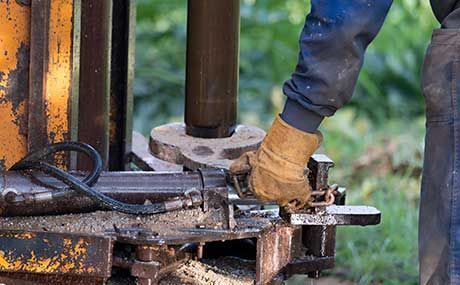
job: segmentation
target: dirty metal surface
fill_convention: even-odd
[[[293,239],[296,228],[287,225],[279,224],[274,229],[267,230],[257,241],[256,277],[255,284],[260,285],[266,284],[272,280],[292,259],[291,252],[294,245]]]
[[[212,223],[206,223],[210,220],[196,220],[184,222],[177,222],[173,230],[167,230],[172,225],[159,225],[161,228],[155,231],[152,224],[148,231],[144,231],[140,233],[137,229],[133,228],[125,230],[109,231],[109,233],[116,234],[118,242],[126,242],[140,244],[157,244],[182,245],[187,243],[219,241],[252,238],[260,238],[266,232],[272,229],[279,220],[267,217],[259,216],[251,218],[235,218],[236,226],[234,229],[228,229],[225,225],[225,221],[221,218],[226,214],[221,212],[221,216],[214,216]],[[216,214],[215,211],[209,211],[212,213]]]
[[[154,156],[150,152],[148,142],[144,136],[138,132],[134,131],[132,135],[132,148],[131,153],[129,158],[131,162],[144,171],[182,171],[184,166],[177,164],[168,162],[160,159]]]
[[[336,225],[304,226],[302,228],[302,243],[306,249],[305,253],[308,257],[301,256],[294,262],[289,265],[287,274],[296,272],[308,273],[309,277],[314,278],[318,278],[321,274],[321,270],[329,269],[332,263],[333,266],[335,260],[336,232]],[[324,191],[330,189],[328,178],[329,178],[329,170],[334,166],[334,162],[330,158],[323,154],[314,154],[307,165],[310,170],[309,179],[313,189],[317,191]],[[335,187],[337,188],[334,192],[334,204],[339,205],[344,204],[346,192],[345,188]],[[326,197],[323,198],[319,197],[319,203],[326,201]],[[324,206],[319,208],[324,210]]]
[[[1,246],[0,255],[0,271],[7,272],[54,274],[61,274],[76,275],[96,277],[109,277],[111,272],[111,255],[113,242],[111,238],[93,235],[89,236],[78,235],[49,233],[45,232],[9,231],[2,229],[0,232],[0,242]]]
[[[79,30],[79,14],[73,12],[78,11],[79,1],[65,0],[61,1],[39,0],[32,1],[31,24],[31,53],[30,68],[31,74],[29,103],[28,142],[29,152],[38,150],[49,144],[63,141],[76,139],[76,121],[72,119],[71,114],[77,112],[73,109],[78,99],[78,91],[74,87],[74,82],[78,77],[78,70],[79,62],[73,61],[79,45],[74,42],[78,40]],[[55,156],[57,164],[64,166],[69,166],[69,157],[66,153]]]
[[[194,190],[201,191],[204,199],[203,206],[205,210],[224,207],[228,204],[227,200],[226,179],[224,173],[218,170],[203,170],[192,172],[112,172],[103,173],[94,187],[95,190],[122,202],[134,204],[143,204],[147,201],[153,202],[171,201],[180,198],[187,198],[188,191]],[[89,198],[78,195],[57,199],[50,199],[51,195],[55,190],[42,184],[44,183],[52,187],[63,187],[60,183],[52,178],[40,175],[31,177],[15,172],[0,172],[0,216],[54,214],[87,212],[101,208]]]
[[[290,224],[295,225],[322,226],[343,225],[357,225],[362,226],[379,224],[381,215],[380,211],[373,207],[367,206],[342,206],[332,205],[323,209],[319,209],[315,212],[282,213],[283,216]]]
[[[5,230],[42,231],[51,232],[103,235],[109,232],[121,237],[126,236],[125,240],[131,239],[136,236],[140,230],[151,234],[146,234],[144,240],[153,239],[152,243],[156,243],[164,241],[164,237],[171,236],[179,236],[177,240],[182,241],[180,236],[185,236],[183,229],[195,229],[198,225],[216,231],[223,230],[225,217],[223,212],[216,210],[205,212],[200,209],[190,209],[149,216],[138,216],[108,211],[99,211],[90,213],[49,216],[23,217],[8,217],[0,218],[0,229]],[[204,235],[199,233],[194,236]]]
[[[285,268],[285,274],[289,277],[298,274],[303,274],[311,272],[315,272],[333,268],[335,265],[335,256],[314,257],[316,256],[305,256],[305,257],[293,259]]]
[[[100,285],[105,284],[106,278],[79,276],[64,275],[60,274],[42,274],[24,273],[20,273],[0,272],[0,282],[6,285],[47,285],[54,284],[89,285]]]
[[[333,265],[335,260],[336,234],[336,226],[302,226],[302,243],[306,249],[306,257],[300,257],[291,268],[291,270],[304,270],[314,266],[315,270],[301,271],[304,273],[308,273],[311,278],[318,278],[321,274],[322,270],[331,268],[329,266]]]
[[[135,0],[114,0],[112,10],[112,23],[111,54],[110,58],[111,62],[110,77],[110,128],[109,169],[113,171],[127,170],[127,157],[131,150],[133,99],[132,86],[134,78],[135,33],[136,13],[136,9]]]
[[[216,209],[212,208],[205,212],[201,209],[194,209],[171,212],[157,215],[143,216],[128,215],[116,212],[101,211],[83,214],[75,214],[51,216],[23,217],[6,217],[0,218],[0,228],[6,231],[41,231],[70,234],[107,235],[116,237],[117,242],[133,244],[157,244],[180,245],[192,242],[204,242],[261,237],[264,233],[272,228],[280,219],[273,216],[259,215],[236,217],[236,229],[228,229],[227,224],[228,218],[224,209]]]
[[[60,142],[66,140],[75,140],[77,136],[72,137],[71,129],[76,127],[76,122],[71,122],[71,106],[75,106],[76,94],[76,90],[72,90],[72,86],[73,82],[76,78],[78,70],[74,68],[73,64],[79,65],[73,59],[75,46],[73,44],[75,33],[78,33],[79,26],[73,26],[78,19],[79,15],[74,14],[75,5],[79,5],[79,1],[67,0],[61,1],[50,1],[50,12],[48,37],[48,52],[46,82],[44,95],[45,103],[45,109],[48,143]],[[31,105],[31,113],[36,113]]]
[[[27,116],[29,90],[27,82],[29,81],[30,35],[30,7],[19,4],[17,1],[0,1],[0,54],[1,58],[0,63],[0,131],[0,169],[7,169],[24,156],[27,152],[27,132],[28,114]]]
[[[68,235],[81,236],[104,236],[116,244],[135,248],[135,255],[125,259],[115,254],[110,261],[114,267],[128,269],[131,275],[137,277],[137,285],[148,284],[155,282],[162,284],[196,284],[194,279],[204,278],[210,282],[201,284],[209,284],[215,279],[217,283],[230,280],[230,284],[243,284],[248,280],[232,273],[214,274],[213,269],[189,259],[204,257],[209,249],[208,244],[223,241],[249,239],[254,243],[251,250],[254,255],[252,264],[247,263],[252,281],[256,284],[266,284],[276,279],[279,285],[282,279],[295,274],[307,274],[311,277],[318,278],[322,270],[333,267],[335,259],[335,228],[339,225],[360,225],[377,224],[380,220],[380,213],[376,208],[359,206],[337,206],[319,207],[296,213],[291,213],[276,209],[261,210],[250,206],[252,200],[229,200],[226,182],[222,175],[212,175],[216,170],[201,170],[189,173],[124,172],[103,174],[96,186],[102,192],[112,195],[119,195],[120,199],[131,197],[139,199],[150,191],[154,202],[153,193],[159,194],[157,198],[180,194],[176,186],[212,187],[203,193],[204,200],[209,201],[201,208],[171,212],[163,214],[148,216],[138,216],[102,211],[83,214],[38,217],[0,218],[0,227],[5,233],[30,232],[41,234],[55,234],[64,237]],[[317,181],[315,188],[320,189],[328,189],[327,173],[332,164],[325,156],[314,156],[310,162],[310,182]],[[32,182],[20,180],[26,178],[16,175],[5,180],[3,189]],[[191,270],[190,280],[180,274],[181,270]],[[39,177],[49,183],[55,183],[52,178]],[[163,278],[165,273],[176,272],[169,278]],[[156,177],[158,183],[152,183],[152,177]],[[234,208],[230,201],[240,205]],[[7,273],[0,273],[0,279]]]
[[[31,50],[30,67],[31,76],[29,88],[30,88],[29,100],[30,108],[35,111],[29,113],[29,120],[28,125],[29,129],[28,146],[29,150],[34,151],[44,146],[48,143],[46,132],[46,128],[47,122],[45,112],[44,95],[46,78],[45,65],[47,65],[47,56],[48,52],[47,47],[48,34],[49,12],[49,1],[45,0],[33,1],[31,15],[31,25],[30,46]]]
[[[137,285],[149,285],[158,281],[159,278],[175,270],[183,262],[193,257],[188,253],[181,249],[185,247],[177,247],[165,245],[137,245],[135,251],[135,259],[129,267],[131,275],[137,278]]]
[[[334,167],[334,162],[330,158],[323,154],[314,154],[311,158],[308,163],[308,168],[310,171],[309,176],[309,180],[312,186],[313,190],[319,191],[328,188],[328,177],[330,168]]]
[[[183,165],[190,169],[195,169],[204,167],[208,167],[228,169],[232,161],[240,156],[244,152],[257,149],[265,136],[265,132],[258,128],[250,126],[239,125],[232,136],[227,138],[213,139],[196,138],[186,134],[184,124],[177,123],[173,123],[154,128],[151,133],[150,140],[150,150],[152,154],[161,159],[169,162]]]
[[[112,5],[112,1],[108,0],[101,0],[97,1],[89,0],[81,0],[81,37],[80,60],[79,102],[78,119],[78,140],[92,145],[101,155],[107,170],[109,158],[109,133],[110,89],[110,68],[111,30],[112,20],[111,15]],[[79,156],[78,161],[78,169],[83,170],[91,169],[91,161],[84,156]]]

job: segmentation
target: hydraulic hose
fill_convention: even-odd
[[[73,142],[60,142],[48,146],[40,150],[31,153],[15,164],[9,169],[13,171],[18,170],[27,170],[26,164],[30,162],[40,161],[41,160],[52,154],[63,151],[73,151],[85,154],[90,158],[92,162],[93,168],[89,174],[82,180],[83,183],[90,186],[94,185],[97,181],[103,169],[103,162],[101,157],[99,153],[90,145],[85,143]],[[50,184],[46,186],[51,187]],[[65,188],[60,190],[66,190]]]
[[[54,144],[36,152],[32,153],[14,165],[10,170],[37,170],[49,175],[59,180],[69,187],[72,191],[65,192],[74,192],[88,197],[100,206],[111,210],[129,214],[140,215],[148,215],[166,212],[167,211],[197,205],[187,200],[188,199],[154,203],[149,205],[130,204],[121,202],[105,195],[97,191],[91,187],[97,180],[102,170],[102,161],[101,157],[97,151],[89,145],[76,142],[65,142]],[[92,159],[94,167],[91,173],[82,180],[79,179],[55,166],[45,162],[41,161],[44,157],[60,151],[75,151],[85,153]]]

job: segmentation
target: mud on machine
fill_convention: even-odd
[[[274,205],[261,205],[245,189],[245,177],[230,177],[226,171],[231,161],[244,152],[258,148],[265,134],[261,129],[236,123],[237,105],[239,33],[239,0],[204,0],[188,2],[187,53],[185,122],[154,127],[149,142],[132,130],[132,86],[134,69],[136,5],[134,0],[10,0],[0,2],[0,176],[0,284],[157,284],[166,279],[188,260],[211,262],[233,255],[245,260],[247,277],[257,284],[280,284],[294,274],[306,274],[316,279],[322,270],[332,268],[335,260],[335,232],[338,225],[372,225],[380,223],[380,211],[364,206],[345,206],[345,189],[328,184],[328,172],[334,163],[324,155],[318,153],[309,161],[309,177],[315,196],[314,208],[294,213],[280,210]],[[246,244],[244,257],[238,251],[242,243]]]

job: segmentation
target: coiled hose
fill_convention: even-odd
[[[164,202],[160,202],[148,205],[129,204],[121,202],[105,195],[90,187],[97,182],[102,171],[103,165],[101,156],[93,147],[85,143],[73,142],[61,142],[46,147],[38,151],[31,153],[10,168],[10,170],[19,171],[34,170],[42,172],[56,178],[70,188],[61,188],[60,191],[53,194],[53,198],[56,198],[71,195],[75,192],[88,197],[99,205],[108,209],[128,214],[141,215],[148,215],[166,212],[167,208]],[[82,180],[66,172],[55,166],[43,161],[45,157],[61,151],[73,151],[86,154],[93,161],[93,170]]]

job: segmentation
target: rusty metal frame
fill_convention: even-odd
[[[57,274],[76,275],[86,277],[91,277],[108,278],[111,274],[112,260],[110,257],[112,253],[113,241],[110,237],[74,234],[60,234],[43,232],[5,231],[0,230],[0,242],[2,250],[0,252],[0,271],[4,272],[46,274]]]
[[[0,282],[3,282],[5,284],[28,285],[44,285],[57,284],[80,285],[101,285],[106,283],[106,278],[89,277],[52,274],[38,274],[18,273],[0,272]]]
[[[294,246],[296,245],[294,240],[296,231],[298,232],[301,229],[298,227],[294,227],[284,224],[274,225],[274,228],[267,231],[259,238],[257,240],[256,276],[255,284],[260,285],[267,284],[279,274],[291,261],[293,257]]]
[[[106,258],[105,262],[96,259],[90,264],[104,264],[103,269],[109,262],[112,266],[128,269],[131,275],[137,277],[137,285],[153,284],[165,274],[172,271],[184,259],[203,257],[203,245],[210,242],[243,239],[254,239],[258,242],[255,251],[255,284],[263,284],[288,278],[295,274],[308,274],[312,277],[318,278],[322,270],[333,268],[335,261],[335,230],[337,224],[357,224],[362,225],[373,224],[379,221],[380,213],[373,209],[358,218],[344,218],[352,207],[346,209],[340,206],[333,206],[336,210],[328,212],[327,208],[301,213],[278,213],[277,210],[243,211],[239,210],[237,214],[233,213],[233,203],[240,205],[251,204],[252,200],[228,201],[227,189],[220,186],[226,185],[225,179],[215,180],[211,170],[202,170],[202,174],[192,173],[188,176],[180,175],[182,182],[175,181],[173,173],[137,172],[129,172],[110,173],[103,175],[96,186],[99,190],[118,199],[138,203],[148,195],[152,202],[184,193],[174,189],[177,183],[188,187],[202,187],[209,185],[210,189],[203,194],[204,200],[203,211],[218,210],[225,214],[218,220],[213,221],[222,225],[220,229],[209,227],[197,227],[192,222],[189,227],[176,229],[174,233],[163,235],[148,230],[141,224],[133,228],[121,228],[115,227],[95,236],[91,233],[57,233],[29,230],[24,231],[16,230],[0,231],[0,243],[3,234],[12,240],[5,239],[6,249],[16,247],[18,242],[25,242],[23,255],[27,256],[38,247],[43,247],[43,240],[48,237],[54,240],[62,240],[71,236],[75,241],[84,238],[95,238],[94,242],[90,241],[84,246],[97,247],[99,237],[109,243],[127,246],[131,246],[136,254],[129,257],[120,257],[116,250],[109,253],[105,250],[98,255]],[[0,281],[12,278],[40,281],[52,279],[58,275],[67,272],[57,271],[43,272],[38,279],[35,271],[18,269],[8,270],[1,268],[2,261],[0,257]],[[327,185],[327,172],[331,161],[325,157],[314,156],[311,161],[318,167],[312,169],[311,175],[326,178],[321,180]],[[5,180],[4,188],[26,184],[25,189],[38,187],[35,191],[44,186],[33,186],[19,180],[24,179],[18,174]],[[94,279],[87,279],[88,272],[72,272],[90,283],[99,284],[108,278],[108,274],[93,275]],[[22,235],[42,238],[36,242],[29,242],[19,239]],[[307,221],[297,225],[290,223],[294,214]],[[167,188],[152,190],[150,186],[157,184]],[[128,194],[126,185],[131,185],[135,195]],[[47,184],[53,183],[52,179],[40,177]],[[82,284],[74,280],[68,279],[67,284]],[[322,215],[330,215],[327,219],[317,219]],[[51,246],[57,251],[62,253],[61,247]],[[73,278],[71,274],[66,274],[65,278]],[[152,183],[153,176],[158,183]],[[151,178],[139,180],[143,176]],[[166,185],[171,185],[171,190]]]
[[[80,72],[79,93],[78,140],[93,145],[100,154],[105,164],[105,168],[108,168],[109,148],[110,76],[111,37],[112,19],[112,0],[101,0],[97,1],[89,0],[82,0],[81,5],[81,35],[80,58]],[[91,163],[86,157],[80,156],[78,159],[78,169],[90,169]]]
[[[113,0],[112,19],[111,59],[110,124],[109,169],[113,171],[128,170],[128,156],[131,151],[132,145],[132,131],[133,94],[132,92],[134,76],[135,46],[136,0]]]
[[[0,31],[0,54],[2,57],[0,64],[0,118],[0,128],[2,131],[0,134],[0,169],[7,169],[20,159],[27,153],[28,119],[27,113],[28,107],[29,88],[27,83],[29,79],[30,35],[30,6],[21,4],[16,1],[0,1],[0,26],[2,27]]]
[[[35,151],[51,143],[67,140],[76,140],[77,123],[75,119],[78,113],[77,107],[78,101],[78,90],[75,85],[79,75],[79,63],[78,59],[79,49],[79,42],[80,0],[66,0],[60,1],[39,0],[31,2],[31,32],[30,45],[31,51],[30,66],[28,128],[28,152]],[[70,166],[70,156],[61,154],[55,158],[61,166]]]

